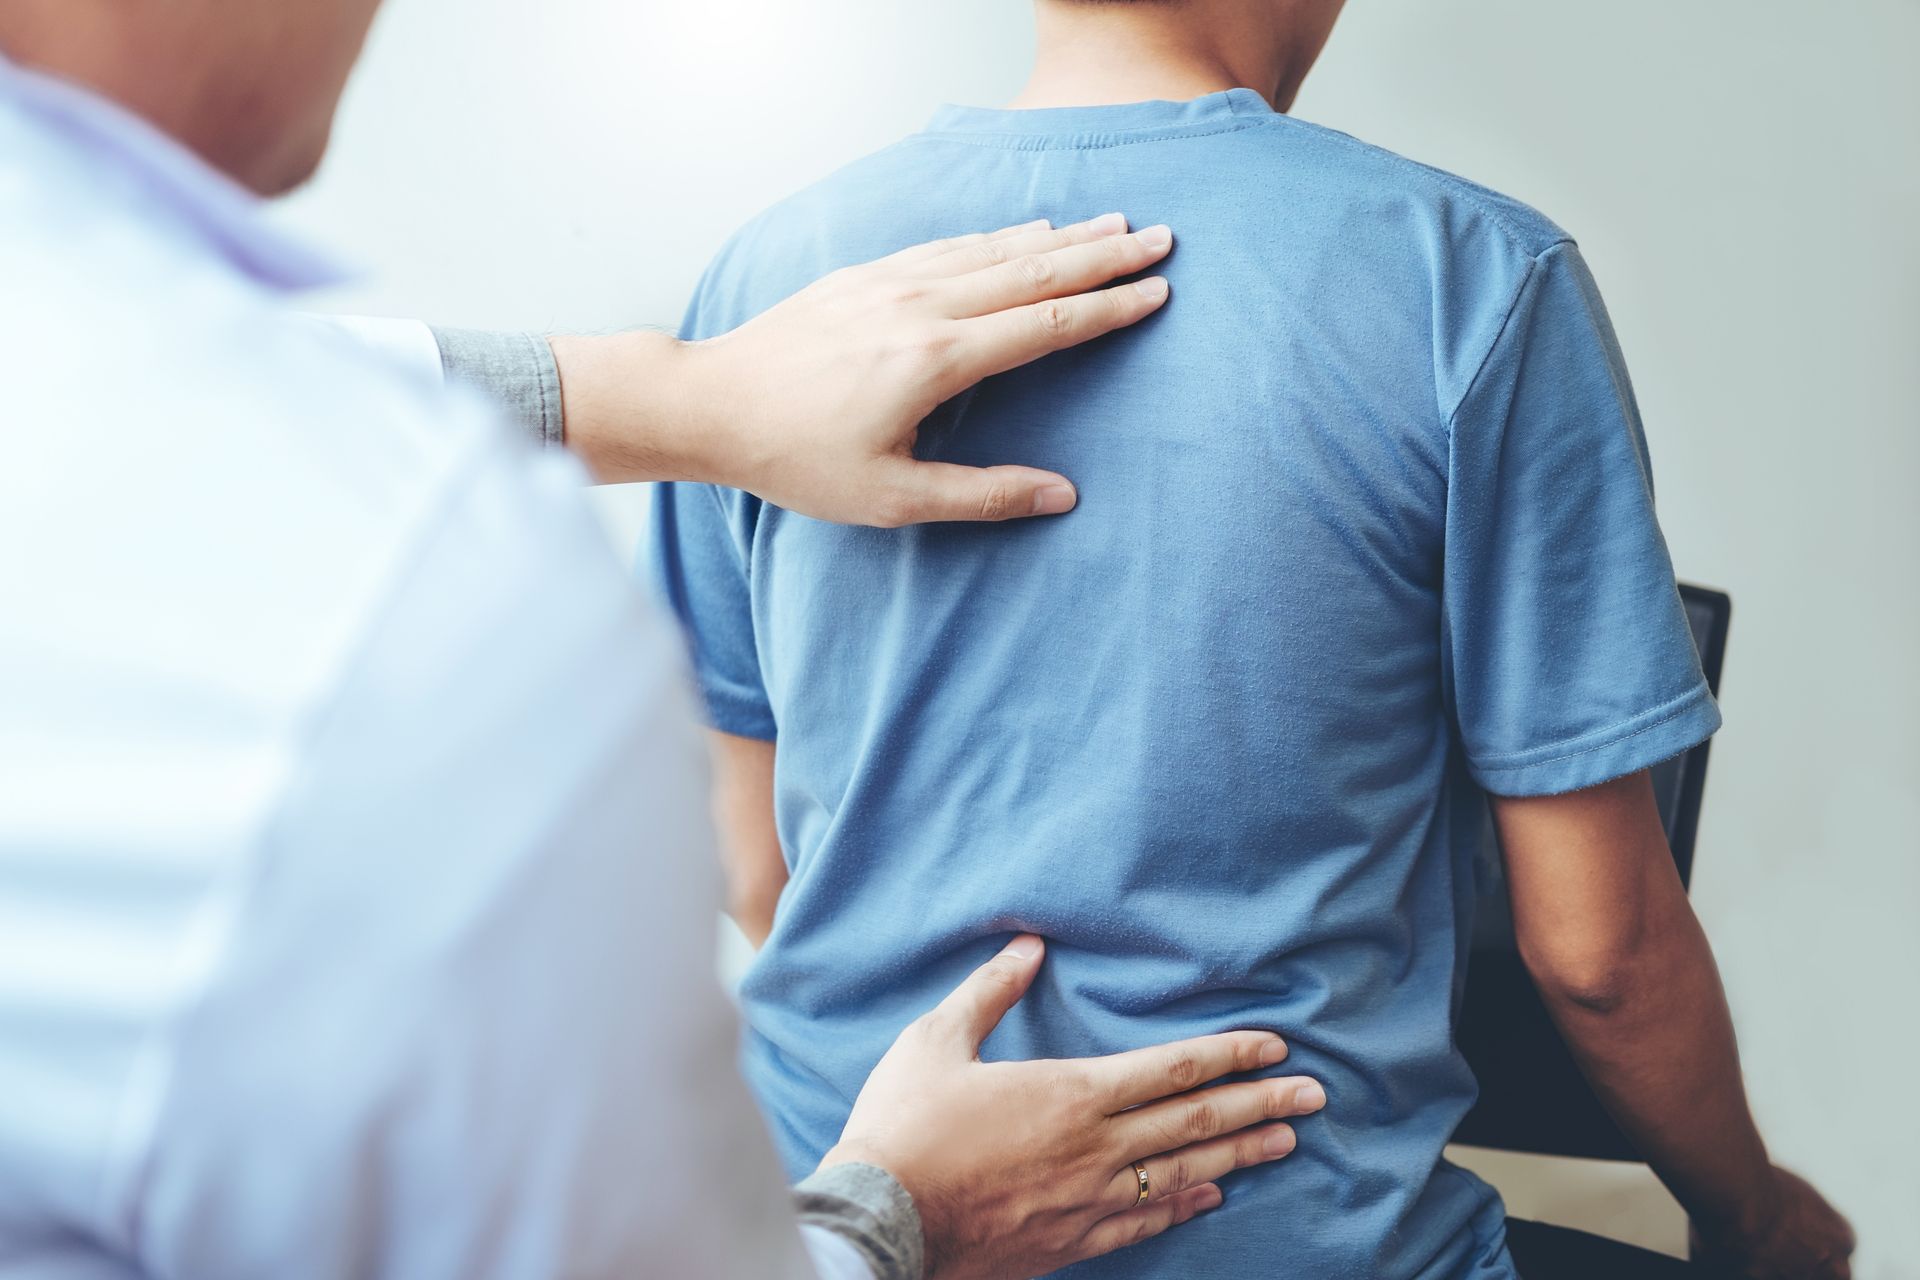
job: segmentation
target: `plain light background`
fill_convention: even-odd
[[[1499,188],[1539,206],[1580,239],[1611,306],[1648,423],[1664,524],[1682,577],[1730,590],[1736,603],[1693,893],[1726,973],[1757,1113],[1778,1159],[1811,1175],[1857,1223],[1862,1280],[1920,1277],[1920,1138],[1913,1084],[1920,1059],[1920,239],[1920,5],[1911,0],[1610,0],[1353,0],[1296,113]],[[465,325],[581,329],[675,323],[705,260],[734,226],[788,191],[917,127],[940,100],[996,105],[1020,86],[1033,39],[1026,0],[544,0],[391,0],[342,117],[330,165],[287,214],[355,253],[373,275],[330,305]],[[1682,1220],[1643,1171],[1480,1159],[1515,1208],[1678,1249]],[[600,503],[624,543],[642,496],[613,492]]]

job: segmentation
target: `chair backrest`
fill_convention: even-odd
[[[1485,824],[1488,872],[1483,881],[1457,1034],[1458,1045],[1478,1078],[1480,1099],[1454,1135],[1457,1142],[1506,1150],[1620,1160],[1640,1158],[1591,1092],[1551,1021],[1518,955],[1490,813]],[[1705,743],[1653,769],[1653,782],[1662,818],[1683,885],[1689,882],[1710,744]],[[1727,594],[1684,584],[1679,587],[1709,685],[1717,696],[1732,607]]]

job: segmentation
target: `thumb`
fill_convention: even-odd
[[[1071,482],[1056,473],[1019,466],[972,467],[956,464],[902,460],[893,478],[901,495],[894,523],[909,524],[942,521],[996,521],[1040,515],[1060,514],[1073,509],[1078,496]]]
[[[966,980],[943,1000],[934,1012],[938,1022],[963,1038],[968,1053],[976,1054],[981,1044],[1026,993],[1037,974],[1044,952],[1044,943],[1037,935],[1023,934],[1013,938],[1001,952],[973,972]]]

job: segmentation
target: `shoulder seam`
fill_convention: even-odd
[[[1526,239],[1517,224],[1472,184],[1458,177],[1335,129],[1277,113],[1256,122],[1281,126],[1305,127],[1341,145],[1369,156],[1394,162],[1412,171],[1431,186],[1451,192],[1467,199],[1502,232],[1514,250],[1533,259],[1554,246],[1548,245],[1537,251],[1527,249]],[[1558,244],[1571,238],[1563,235],[1553,243]]]
[[[1451,440],[1459,411],[1479,385],[1487,368],[1510,328],[1521,303],[1547,256],[1564,246],[1574,244],[1570,237],[1563,236],[1536,253],[1528,256],[1527,266],[1504,309],[1501,322],[1485,350],[1475,364],[1474,371],[1452,407],[1444,413],[1445,434]]]

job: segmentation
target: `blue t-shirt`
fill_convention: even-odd
[[[1451,1037],[1474,888],[1482,793],[1560,793],[1639,770],[1697,743],[1717,728],[1656,519],[1645,444],[1626,372],[1591,277],[1566,234],[1517,202],[1280,113],[1239,89],[1187,102],[1021,112],[945,108],[929,128],[785,201],[740,232],[707,273],[686,323],[692,338],[727,331],[828,271],[936,237],[1047,216],[1058,225],[1113,209],[1176,229],[1171,305],[1139,326],[987,382],[934,414],[921,433],[924,457],[1057,468],[1080,486],[1072,514],[993,527],[954,524],[889,531],[824,524],[712,486],[663,486],[654,509],[653,571],[688,629],[713,725],[777,743],[777,824],[792,874],[771,938],[744,981],[747,1070],[796,1177],[832,1144],[867,1073],[898,1032],[1018,929],[1045,935],[1051,952],[1035,988],[987,1044],[991,1057],[1079,1056],[1244,1026],[1277,1030],[1330,1097],[1285,1161],[1228,1178],[1223,1208],[1138,1249],[1073,1270],[1083,1277],[1511,1277],[1500,1204],[1492,1189],[1440,1158],[1476,1087]]]

